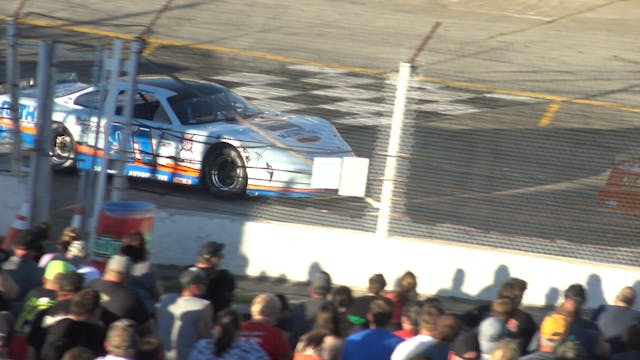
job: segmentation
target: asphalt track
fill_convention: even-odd
[[[140,66],[143,73],[168,73],[218,80],[233,88],[245,86],[227,76],[245,73],[268,75],[280,80],[266,85],[273,92],[289,90],[280,103],[297,104],[302,112],[330,118],[358,155],[372,158],[372,166],[367,199],[325,199],[321,200],[257,199],[221,202],[198,190],[132,180],[128,198],[154,201],[160,206],[289,222],[375,231],[378,197],[390,114],[384,106],[363,118],[358,111],[330,105],[343,99],[317,94],[328,86],[307,81],[315,75],[304,68],[340,70],[340,79],[364,79],[354,88],[377,93],[366,101],[391,106],[393,90],[392,76],[399,62],[408,59],[436,20],[443,24],[416,63],[413,85],[418,92],[433,91],[434,97],[410,102],[390,231],[392,235],[463,242],[612,263],[636,265],[638,258],[638,218],[597,208],[597,196],[617,155],[637,145],[640,108],[636,106],[639,84],[637,66],[640,62],[631,39],[638,15],[638,1],[554,1],[542,6],[536,1],[473,1],[438,1],[427,4],[411,1],[300,1],[294,5],[275,2],[176,2],[158,18],[144,54],[149,61]],[[24,9],[21,35],[29,44],[41,39],[65,40],[70,51],[87,53],[84,44],[110,45],[111,38],[131,39],[143,31],[161,5],[151,1],[136,2],[135,8],[126,1],[103,2],[89,1],[81,8],[71,1],[48,2],[28,1]],[[75,198],[76,176],[58,175],[55,179],[55,214],[67,220]],[[60,68],[78,72],[82,78],[90,78],[91,63],[66,53]],[[34,51],[23,50],[23,74],[35,73]]]

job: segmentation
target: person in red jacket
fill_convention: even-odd
[[[274,294],[267,293],[263,293],[258,295],[253,299],[250,310],[251,314],[251,319],[242,323],[240,334],[240,338],[254,342],[261,346],[269,356],[271,360],[282,360],[289,359],[290,355],[290,351],[289,344],[283,331],[275,326],[276,321],[280,312],[281,308],[280,302]]]

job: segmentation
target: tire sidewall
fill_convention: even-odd
[[[245,195],[248,179],[244,161],[240,154],[235,149],[230,146],[222,146],[210,150],[204,158],[203,170],[202,175],[203,179],[203,183],[207,190],[216,196],[221,197],[240,197]],[[231,188],[218,188],[213,181],[211,177],[212,166],[217,163],[217,159],[221,157],[227,157],[233,160],[236,166],[240,168],[240,180]]]

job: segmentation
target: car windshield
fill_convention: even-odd
[[[232,121],[238,118],[246,118],[260,113],[260,110],[238,95],[227,90],[211,94],[199,94],[188,97],[181,97],[175,96],[168,99],[171,107],[182,124],[188,125],[197,124],[201,124],[224,121]]]

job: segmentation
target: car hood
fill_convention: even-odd
[[[280,147],[284,147],[316,156],[352,156],[352,150],[332,125],[326,120],[322,118],[287,114],[261,114],[246,119],[242,119],[222,125],[218,123],[206,125],[210,133],[215,133],[226,136],[255,147],[263,145],[274,145]]]

